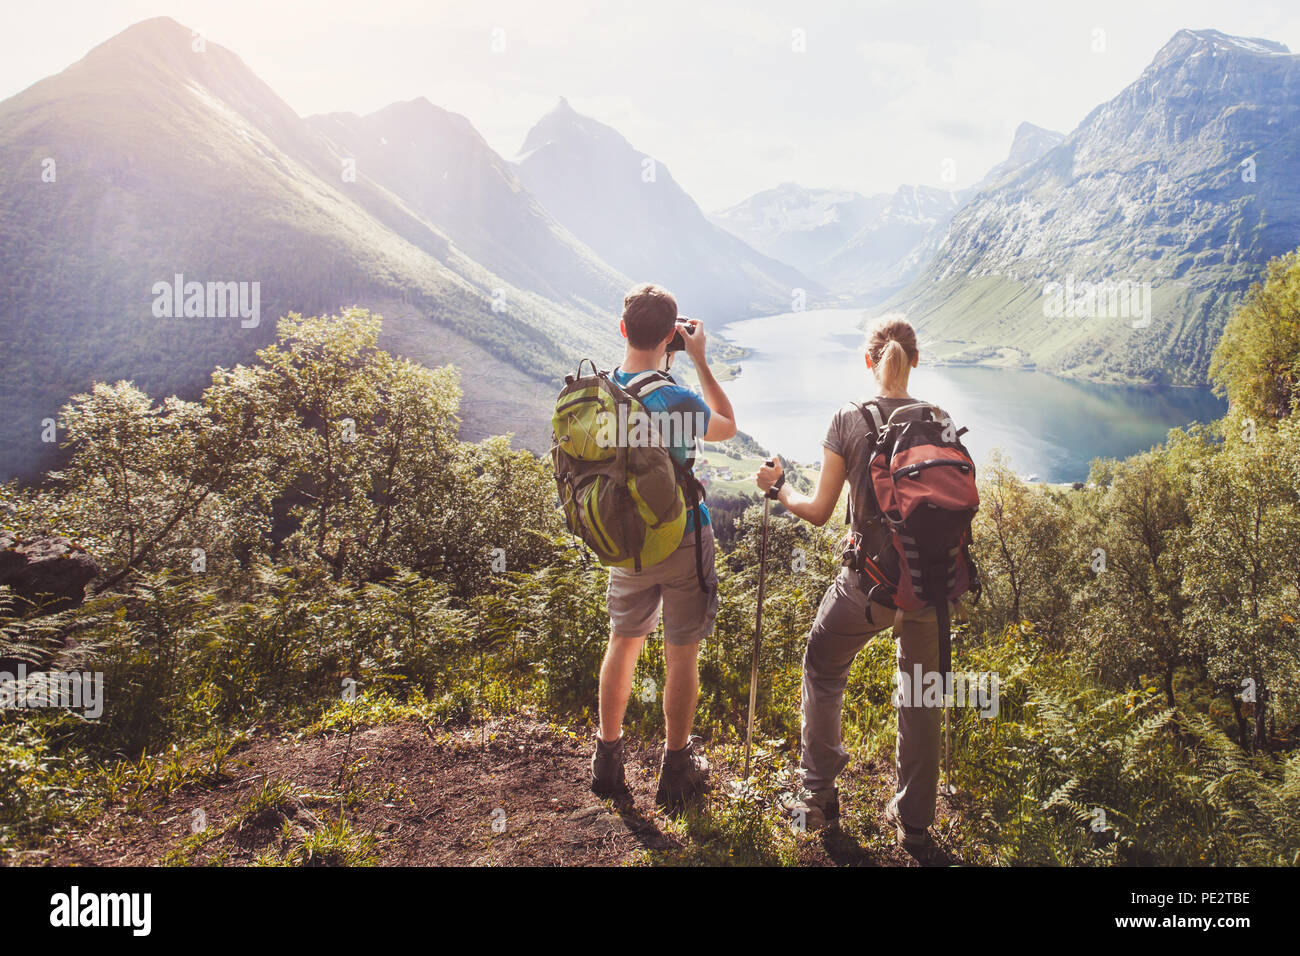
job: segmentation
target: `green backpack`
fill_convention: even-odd
[[[679,547],[684,533],[687,508],[694,509],[696,529],[702,527],[699,507],[704,490],[689,468],[677,465],[641,399],[658,388],[676,383],[665,371],[643,371],[625,386],[619,385],[611,373],[592,369],[592,375],[582,375],[584,359],[575,375],[567,375],[554,409],[552,456],[559,497],[568,528],[593,550],[603,566],[641,570],[664,560]],[[700,535],[696,534],[696,565],[701,588],[708,590],[703,573]]]

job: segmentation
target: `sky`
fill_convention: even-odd
[[[908,182],[956,189],[972,184],[1004,156],[1022,120],[1065,132],[1136,78],[1175,31],[1188,26],[1277,40],[1300,52],[1300,3],[1257,0],[1109,0],[1063,5],[1042,0],[808,0],[804,3],[718,0],[607,2],[596,0],[314,0],[170,0],[57,0],[20,4],[10,0],[0,12],[0,100],[76,61],[94,46],[139,20],[165,14],[235,52],[301,115],[335,111],[371,112],[395,101],[422,97],[468,117],[493,148],[513,160],[529,127],[564,95],[575,109],[617,128],[635,147],[662,162],[706,211],[714,211],[785,181],[878,194]]]

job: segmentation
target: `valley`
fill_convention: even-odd
[[[188,28],[165,17],[137,24],[93,50],[82,60],[0,104],[1,329],[8,346],[0,358],[1,478],[36,476],[61,460],[41,425],[93,381],[131,380],[154,396],[196,397],[215,367],[242,363],[273,337],[276,319],[289,314],[333,314],[356,304],[385,315],[383,346],[429,366],[457,365],[464,394],[462,428],[469,438],[509,432],[521,447],[548,448],[547,417],[556,382],[584,356],[613,363],[621,348],[615,320],[623,291],[634,281],[654,280],[676,292],[682,313],[704,317],[711,327],[788,313],[791,330],[825,308],[904,314],[916,325],[936,366],[1000,368],[1118,386],[1201,386],[1224,321],[1270,258],[1300,244],[1300,194],[1291,167],[1300,151],[1300,65],[1282,44],[1236,38],[1211,30],[1179,30],[1136,80],[1067,135],[1022,122],[1005,158],[972,187],[948,189],[913,183],[876,195],[786,183],[707,216],[664,164],[563,98],[531,128],[514,160],[496,153],[468,120],[419,96],[364,115],[340,111],[300,118],[232,52],[214,44],[196,55]],[[260,295],[255,321],[250,297],[230,324],[161,321],[149,290],[179,274],[211,278]],[[1051,314],[1050,289],[1121,281],[1141,285],[1142,322]],[[746,396],[763,368],[715,340],[719,376]],[[759,402],[745,417],[753,435],[782,435]],[[818,372],[793,354],[781,378]],[[1049,393],[1058,386],[1039,375],[1023,383]]]

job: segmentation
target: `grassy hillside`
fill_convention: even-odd
[[[1031,368],[1102,382],[1184,385],[1203,385],[1211,354],[1228,315],[1245,294],[1245,284],[1201,290],[1188,283],[1168,283],[1152,286],[1150,327],[1133,329],[1134,318],[1123,316],[1084,318],[1045,315],[1044,285],[991,275],[977,278],[951,278],[914,301],[906,310],[926,350],[948,363]]]

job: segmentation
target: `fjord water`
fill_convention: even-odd
[[[1017,472],[1051,482],[1086,480],[1091,459],[1099,457],[1124,457],[1162,442],[1170,428],[1221,418],[1227,406],[1207,389],[1102,385],[1064,380],[1041,372],[966,366],[927,366],[922,335],[922,365],[911,374],[910,394],[941,406],[970,432],[964,438],[978,465],[996,448],[1002,449]],[[804,463],[822,458],[821,442],[834,411],[844,403],[869,398],[875,390],[862,359],[862,312],[855,309],[825,309],[732,322],[722,328],[723,337],[748,350],[740,376],[724,386],[735,407],[739,426],[769,450]]]

